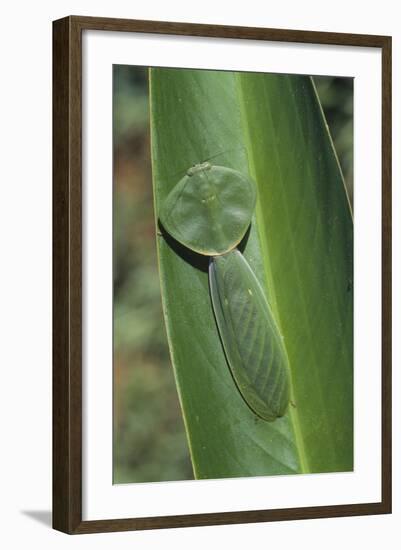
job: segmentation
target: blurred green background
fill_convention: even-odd
[[[156,250],[151,176],[148,91],[147,68],[115,65],[113,69],[113,142],[114,178],[113,208],[114,336],[114,385],[113,389],[114,417],[113,483],[123,483],[193,479],[193,475],[167,343],[162,312]],[[351,201],[353,174],[353,78],[315,77],[315,82],[343,171]]]

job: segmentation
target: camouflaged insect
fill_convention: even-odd
[[[272,421],[284,415],[288,406],[290,393],[288,360],[282,337],[262,288],[247,261],[237,248],[249,227],[256,204],[256,185],[251,179],[235,170],[207,162],[191,167],[168,195],[160,211],[160,220],[164,228],[172,237],[191,250],[200,254],[209,256],[209,280],[211,300],[218,329],[227,361],[240,394],[252,411],[265,420]]]

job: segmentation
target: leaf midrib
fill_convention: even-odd
[[[253,148],[248,131],[249,125],[245,123],[246,117],[246,109],[244,100],[240,74],[236,74],[235,81],[236,79],[237,93],[240,108],[242,125],[244,136],[244,140],[248,154],[248,162],[250,174],[256,179],[256,172]],[[273,298],[271,305],[278,325],[282,333],[280,315],[278,309],[274,281],[270,268],[266,261],[269,256],[269,249],[267,241],[261,233],[260,228],[260,223],[257,223],[257,227],[260,243],[263,250],[263,264],[265,279],[268,283],[270,291],[269,298]],[[304,440],[297,410],[290,403],[289,410],[292,425],[300,464],[301,473],[309,473],[310,470],[304,444]],[[263,217],[259,198],[256,207],[256,217],[258,222]],[[291,383],[291,400],[294,400],[293,390],[293,386]],[[298,267],[297,265],[297,278],[299,278]],[[287,204],[286,207],[286,214],[288,220]],[[269,109],[269,115],[271,119],[270,107]],[[294,247],[292,241],[290,246]],[[275,153],[277,156],[277,149]]]

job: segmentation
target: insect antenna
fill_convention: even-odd
[[[184,169],[184,167],[181,169],[173,173],[169,173],[166,177],[169,179],[175,177],[179,175],[181,175],[183,176],[187,171],[189,167],[194,166],[198,163],[197,162],[193,162],[188,165],[186,165]]]
[[[244,146],[237,146],[239,147],[230,148],[219,152],[202,160],[198,160],[195,162],[190,163],[189,166],[187,163],[186,167],[179,170],[173,173],[169,173],[166,177],[169,179],[175,177],[179,175],[184,175],[187,171],[189,167],[205,162],[207,162],[218,157],[227,153],[234,152],[232,151],[242,150],[246,151],[246,147]]]
[[[239,146],[233,148],[227,149],[211,156],[207,158],[206,158],[201,162],[207,162],[218,157],[227,153],[233,152],[238,150],[242,150],[246,151],[246,147],[244,146]]]

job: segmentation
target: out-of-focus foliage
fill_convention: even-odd
[[[150,156],[147,70],[141,67],[114,66],[113,114],[114,166],[114,368],[114,483],[192,479],[193,475],[173,373],[170,363],[161,306],[160,288],[156,253]],[[352,156],[353,132],[352,128],[353,86],[352,78],[315,77],[314,79],[347,183],[348,190],[352,192]]]
[[[156,255],[149,140],[147,70],[142,68],[116,66],[114,72],[114,197],[113,212],[114,240],[113,244],[114,260],[114,483],[186,479],[193,477],[172,369],[170,363],[161,306],[160,289]]]
[[[352,204],[353,192],[353,79],[341,77],[314,77],[314,81],[323,107],[326,118],[335,146],[345,180],[349,197]]]

